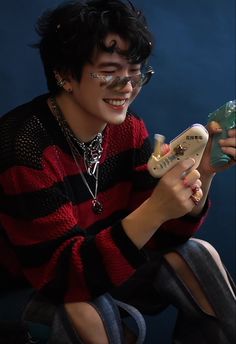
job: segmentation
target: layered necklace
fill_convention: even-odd
[[[71,151],[74,160],[80,172],[81,177],[86,187],[93,199],[92,202],[92,209],[95,214],[101,214],[103,210],[103,206],[100,201],[97,200],[98,184],[99,164],[103,149],[102,144],[103,138],[102,133],[98,133],[94,139],[88,144],[85,143],[78,139],[73,133],[65,119],[65,118],[61,110],[54,97],[50,97],[50,103],[53,115],[54,115],[66,139]],[[93,191],[80,167],[79,159],[83,156],[84,163],[87,173],[95,179],[95,186]],[[83,155],[79,151],[78,147],[80,147],[83,153]]]

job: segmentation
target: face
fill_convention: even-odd
[[[73,90],[72,95],[73,100],[76,105],[80,117],[85,119],[89,125],[102,128],[108,123],[113,124],[121,124],[125,119],[128,107],[133,101],[141,89],[140,86],[133,87],[132,82],[128,82],[121,88],[110,88],[100,79],[95,77],[91,77],[91,75],[107,76],[114,76],[125,77],[140,74],[141,64],[130,64],[125,57],[122,56],[115,52],[111,53],[103,52],[99,51],[93,57],[92,64],[86,64],[83,69],[82,76],[80,82],[70,78],[70,83]],[[123,50],[128,48],[127,43],[117,35],[113,34],[109,34],[104,42],[107,46],[111,45],[115,39],[118,47]]]

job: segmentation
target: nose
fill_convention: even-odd
[[[129,93],[133,91],[134,89],[134,87],[132,85],[131,79],[130,81],[129,79],[125,81],[124,84],[122,84],[117,87],[117,90],[122,92],[125,93]]]

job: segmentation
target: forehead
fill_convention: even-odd
[[[108,52],[101,50],[95,50],[92,59],[93,64],[99,64],[105,61],[116,61],[122,63],[129,63],[126,57],[119,53],[117,50],[126,51],[129,47],[129,43],[123,39],[117,34],[108,34],[104,40],[104,43],[106,47],[112,47],[115,41],[116,45],[116,49],[112,52]]]
[[[104,40],[105,45],[108,46],[108,47],[112,45],[114,41],[117,43],[117,47],[122,50],[127,50],[129,46],[129,43],[122,38],[117,34],[113,33],[115,34],[109,33]]]

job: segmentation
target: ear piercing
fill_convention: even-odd
[[[61,78],[60,74],[56,71],[54,71],[54,75],[56,80],[57,85],[61,88],[65,85],[66,82],[65,79]]]
[[[64,88],[67,93],[72,93],[72,91],[73,91],[71,87],[67,87],[69,88]]]
[[[61,88],[65,85],[66,81],[64,79],[60,78],[61,79],[57,80],[57,85]]]
[[[58,87],[62,88],[68,93],[72,93],[72,91],[73,91],[71,87],[64,87],[66,83],[66,80],[62,78],[61,77],[59,73],[55,71],[54,72],[54,73],[56,81]]]

